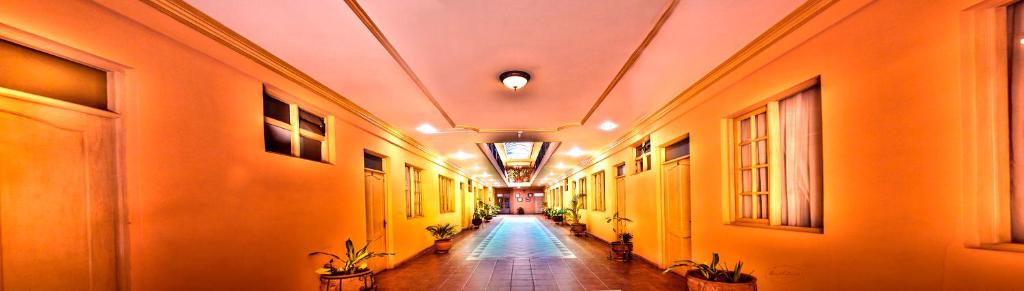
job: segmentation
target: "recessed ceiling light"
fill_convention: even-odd
[[[563,169],[567,167],[564,163],[559,162],[556,166],[556,168],[561,169]]]
[[[459,151],[452,155],[453,158],[460,160],[464,160],[468,159],[472,157],[473,156],[463,151]]]
[[[618,127],[619,126],[615,123],[610,121],[605,121],[605,122],[599,125],[599,129],[606,131],[610,131]]]
[[[583,150],[578,147],[575,147],[571,149],[567,154],[574,157],[578,157],[584,155],[584,154]]]
[[[478,165],[476,165],[472,168],[475,170],[479,170],[482,168]]]
[[[524,87],[527,84],[531,77],[528,73],[521,71],[508,71],[500,74],[499,79],[504,85],[510,89],[517,90]]]
[[[422,133],[429,134],[433,134],[438,132],[438,130],[430,124],[424,123],[417,127],[416,130]]]

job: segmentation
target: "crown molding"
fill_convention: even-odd
[[[404,134],[400,131],[353,102],[281,59],[202,12],[181,0],[141,0],[147,5],[227,47],[285,78],[321,97],[336,104],[344,109],[423,153],[428,160],[468,178],[467,174],[458,167],[446,161],[443,156],[411,137]],[[411,150],[403,145],[394,144],[404,149]]]
[[[672,111],[718,82],[730,73],[758,55],[766,49],[839,1],[840,0],[807,0],[807,1],[722,63],[692,85],[684,90],[659,109],[641,118],[639,122],[629,131],[604,148],[599,154],[584,160],[577,164],[578,170],[565,175],[567,177],[575,175],[603,160],[638,138],[651,132],[649,128]]]

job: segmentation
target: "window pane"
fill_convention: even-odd
[[[665,160],[671,160],[686,156],[690,154],[690,143],[688,137],[682,140],[666,147],[665,150],[666,155]]]
[[[761,140],[763,141],[760,141],[756,142],[757,148],[757,164],[767,164],[768,160],[767,141]]]
[[[264,92],[263,98],[264,116],[272,118],[286,123],[290,123],[290,110],[288,104],[273,98],[273,97],[266,92]]]
[[[292,155],[291,150],[291,136],[292,132],[289,130],[283,129],[279,127],[268,124],[264,124],[264,128],[265,150],[269,152],[274,152],[288,155]]]
[[[741,184],[741,191],[744,192],[751,192],[752,180],[751,171],[749,170],[742,170],[742,172],[741,177],[742,175]]]
[[[104,110],[108,109],[107,78],[107,72],[18,44],[0,39],[0,87],[12,89]]]
[[[304,137],[301,137],[300,146],[300,157],[306,159],[317,161],[322,161],[322,143],[316,139],[312,139]]]
[[[617,176],[622,177],[620,176],[625,176],[625,166],[624,164],[622,165],[617,166],[616,170],[617,174]]]
[[[780,123],[781,167],[783,173],[781,183],[781,200],[785,203],[780,207],[785,225],[805,227],[823,227],[821,132],[821,113],[819,87],[815,86],[780,101],[779,106]]]
[[[757,191],[768,191],[768,169],[766,168],[759,168],[757,169],[758,175],[758,182],[759,186]]]
[[[752,200],[752,196],[746,195],[741,195],[742,215],[743,218],[752,218],[753,216]]]
[[[740,141],[748,141],[751,139],[750,136],[750,121],[749,119],[745,119],[740,121]]]
[[[756,137],[761,137],[766,136],[767,132],[766,113],[762,113],[757,115],[756,114],[755,120],[756,118]]]
[[[759,209],[758,218],[761,219],[768,219],[768,214],[769,210],[768,203],[768,195],[758,195],[758,199]]]
[[[308,112],[300,109],[299,114],[300,128],[307,130],[320,135],[325,135],[325,131],[326,132],[324,119],[318,116]]]
[[[740,149],[741,167],[749,167],[751,164],[751,146],[750,144],[746,144],[741,146]]]
[[[379,171],[383,171],[383,158],[379,157],[366,153],[364,153],[364,168]]]

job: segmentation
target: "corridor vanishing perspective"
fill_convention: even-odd
[[[417,0],[2,0],[0,6],[0,291],[223,291],[455,290],[918,291],[1022,291],[1024,263],[1024,0]]]
[[[456,241],[455,246],[448,255],[424,254],[383,273],[377,278],[379,289],[385,290],[678,290],[683,284],[683,277],[672,273],[662,273],[660,269],[641,261],[621,262],[609,260],[607,245],[594,238],[567,236],[567,230],[539,216],[529,215],[502,215],[477,230],[467,230]]]

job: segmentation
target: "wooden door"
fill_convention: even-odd
[[[386,216],[385,177],[384,173],[374,170],[366,169],[364,175],[367,206],[367,238],[370,242],[368,249],[377,252],[386,252],[387,248],[387,240],[386,229],[387,225]],[[386,269],[387,265],[387,257],[370,259],[369,267],[375,271]]]
[[[689,177],[689,158],[663,163],[663,183],[665,207],[664,212],[666,240],[666,255],[663,264],[669,264],[678,260],[686,260],[691,258],[690,184]],[[685,271],[683,267],[675,270],[680,274]]]
[[[615,181],[616,189],[616,211],[620,216],[625,217],[629,217],[626,211],[626,194],[625,177],[617,177]]]
[[[460,183],[459,190],[462,207],[461,209],[462,213],[462,227],[465,228],[469,227],[471,225],[473,206],[469,196],[466,191],[464,183]]]
[[[118,194],[113,125],[116,114],[54,100],[56,107],[23,101],[25,96],[41,100],[48,99],[32,95],[23,95],[5,89],[0,91],[0,290],[84,290],[101,291],[118,289]]]

